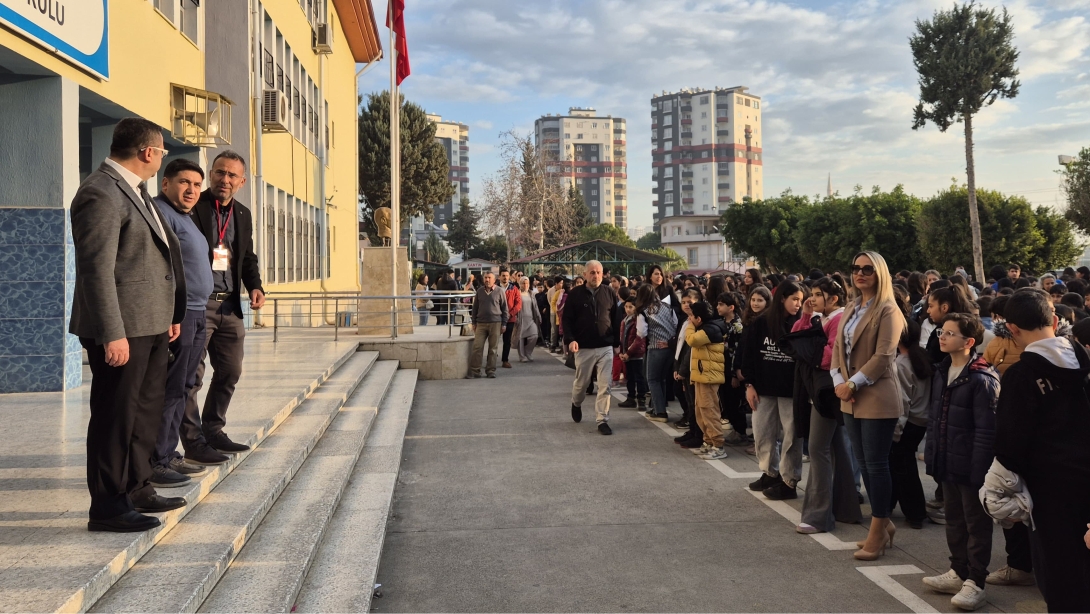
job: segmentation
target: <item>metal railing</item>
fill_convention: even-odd
[[[351,328],[363,335],[398,337],[399,333],[411,327],[447,327],[448,337],[452,337],[454,329],[470,323],[470,302],[475,293],[464,291],[440,291],[430,290],[401,295],[365,295],[349,292],[274,292],[266,295],[266,306],[255,319],[258,326],[273,328],[273,342],[278,341],[279,328],[334,328],[334,341],[339,340],[340,328]]]

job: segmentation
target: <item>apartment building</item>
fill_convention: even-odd
[[[567,186],[574,184],[581,192],[593,219],[598,223],[608,223],[627,230],[628,218],[626,132],[626,119],[599,115],[595,109],[571,107],[567,115],[547,115],[535,121],[535,142],[538,149],[546,159],[547,169]]]
[[[665,92],[651,99],[651,112],[654,208],[653,215],[654,227],[660,230],[665,220],[678,216],[717,216],[726,207],[747,197],[754,200],[763,199],[761,107],[759,97],[748,93],[746,86],[728,88],[702,89],[684,89],[677,92]]]
[[[469,196],[469,148],[468,144],[469,128],[466,124],[455,122],[443,121],[441,116],[428,113],[427,117],[436,127],[436,133],[435,138],[443,147],[450,165],[449,179],[456,188],[456,192],[448,202],[437,203],[434,208],[433,222],[436,226],[441,227],[449,223],[453,215],[457,210],[462,198]]]
[[[696,215],[673,216],[664,219],[661,226],[661,241],[663,246],[671,249],[687,260],[688,269],[706,271],[722,269],[727,261],[727,247],[719,229],[719,218],[717,214],[709,215]]]

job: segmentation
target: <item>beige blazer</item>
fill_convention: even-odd
[[[861,370],[873,384],[859,389],[854,396],[854,402],[841,402],[842,412],[864,419],[899,418],[903,412],[900,389],[895,370],[895,362],[899,341],[906,324],[904,317],[893,302],[877,305],[866,312],[854,330],[850,366],[845,355],[844,328],[859,304],[858,300],[849,304],[841,318],[833,348],[831,369],[839,369],[845,381]]]

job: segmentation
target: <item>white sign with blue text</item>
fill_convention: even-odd
[[[109,78],[108,0],[0,0],[0,21],[75,64],[104,79]]]

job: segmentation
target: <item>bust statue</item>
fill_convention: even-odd
[[[377,230],[378,235],[383,241],[383,245],[389,245],[389,241],[392,237],[391,220],[391,209],[388,207],[381,207],[374,210],[373,217]]]

